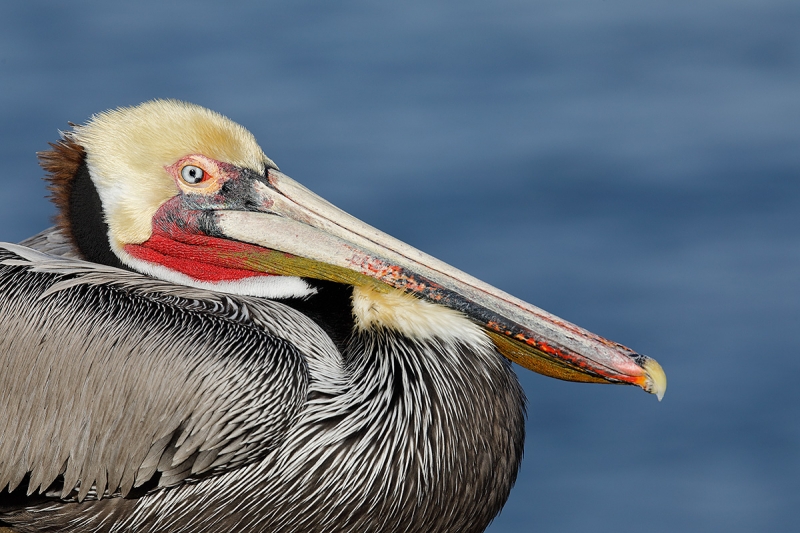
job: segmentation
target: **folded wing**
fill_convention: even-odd
[[[226,471],[263,458],[278,446],[305,401],[308,384],[308,370],[298,348],[249,322],[246,306],[226,296],[190,289],[185,293],[137,274],[67,258],[46,255],[18,245],[1,244],[0,253],[0,490],[81,500],[87,497],[127,496],[134,490],[171,486],[194,478]]]

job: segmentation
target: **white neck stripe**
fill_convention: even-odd
[[[162,265],[141,260],[124,251],[118,251],[118,255],[123,264],[143,274],[166,281],[182,285],[218,292],[271,299],[302,298],[316,294],[317,290],[301,278],[292,276],[255,276],[239,280],[214,282],[198,280],[187,275],[170,269]]]

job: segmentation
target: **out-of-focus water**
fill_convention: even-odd
[[[354,215],[517,296],[658,359],[668,374],[669,388],[663,403],[633,388],[564,383],[519,370],[530,403],[525,463],[510,501],[489,531],[706,532],[792,531],[800,523],[800,402],[795,395],[800,359],[800,2],[785,0],[735,1],[463,1],[455,2],[141,2],[112,6],[105,2],[4,3],[0,9],[0,185],[0,239],[15,241],[46,227],[52,213],[34,156],[71,121],[83,122],[91,113],[156,97],[181,98],[218,110],[249,128],[283,171]]]

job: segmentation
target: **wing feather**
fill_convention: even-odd
[[[58,492],[62,498],[129,494],[135,487],[176,485],[191,477],[215,474],[263,458],[278,445],[305,402],[308,379],[307,364],[295,346],[249,321],[247,311],[231,311],[237,304],[228,297],[191,289],[184,291],[157,283],[137,274],[67,258],[47,255],[17,245],[1,244],[0,253],[0,490],[25,490],[25,494]]]

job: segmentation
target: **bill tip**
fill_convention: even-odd
[[[659,402],[663,399],[667,386],[667,378],[661,366],[655,359],[647,358],[642,365],[647,375],[647,384],[645,388],[646,391],[655,395]]]

